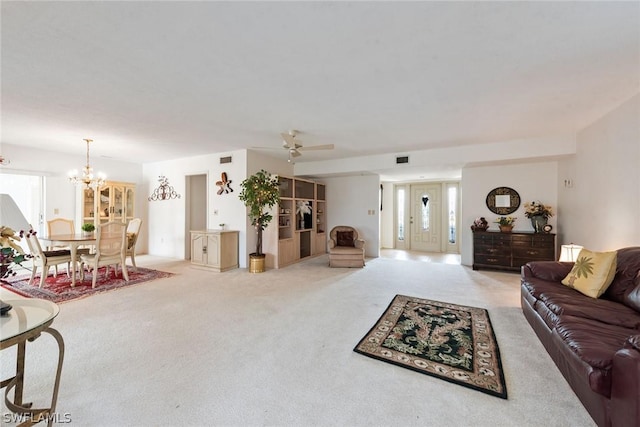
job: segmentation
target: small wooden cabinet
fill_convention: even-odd
[[[521,266],[531,261],[555,261],[555,234],[545,234],[529,232],[520,232],[504,233],[495,231],[473,232],[473,271],[482,268],[489,268],[520,271]]]
[[[238,268],[238,238],[239,232],[231,230],[197,230],[191,232],[191,261],[193,265],[207,268],[217,272],[221,272],[232,269]]]

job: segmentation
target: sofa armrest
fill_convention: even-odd
[[[640,335],[634,335],[627,338],[623,348],[615,353],[613,360],[611,379],[612,384],[611,395],[611,409],[612,425],[623,427],[640,426]]]
[[[336,246],[336,242],[332,239],[329,239],[328,242],[328,248],[330,249],[335,247]]]
[[[537,261],[533,262],[529,262],[521,267],[521,275],[522,279],[534,278],[538,278],[546,281],[559,282],[566,277],[571,270],[574,264],[573,262],[541,261]]]
[[[354,244],[356,248],[363,249],[365,244],[364,240],[360,239],[356,239],[355,241],[354,239]]]

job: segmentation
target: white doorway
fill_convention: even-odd
[[[186,209],[185,220],[185,259],[191,260],[191,230],[205,230],[207,227],[207,175],[204,174],[186,176],[186,198],[185,205]]]
[[[435,182],[433,183],[418,183],[396,184],[394,194],[394,244],[396,249],[431,252],[459,253],[458,235],[459,231],[459,182]]]

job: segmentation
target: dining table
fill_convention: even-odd
[[[82,232],[84,233],[68,234],[59,234],[47,236],[41,236],[40,239],[44,241],[50,242],[52,246],[69,246],[72,260],[77,260],[78,247],[85,245],[95,245],[97,237],[94,232]],[[74,287],[76,283],[76,262],[71,262],[71,276],[72,280],[71,287]]]

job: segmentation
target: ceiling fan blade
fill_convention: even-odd
[[[301,156],[301,153],[296,149],[290,149],[289,152],[291,157],[297,157]]]
[[[281,147],[275,147],[257,146],[253,146],[255,147],[250,147],[251,149],[260,150],[280,150],[283,148]]]
[[[295,136],[287,133],[282,133],[280,134],[287,146],[292,147],[294,147],[296,144]]]
[[[301,150],[309,151],[312,150],[327,150],[334,149],[334,144],[327,144],[325,145],[305,146],[297,147]]]

